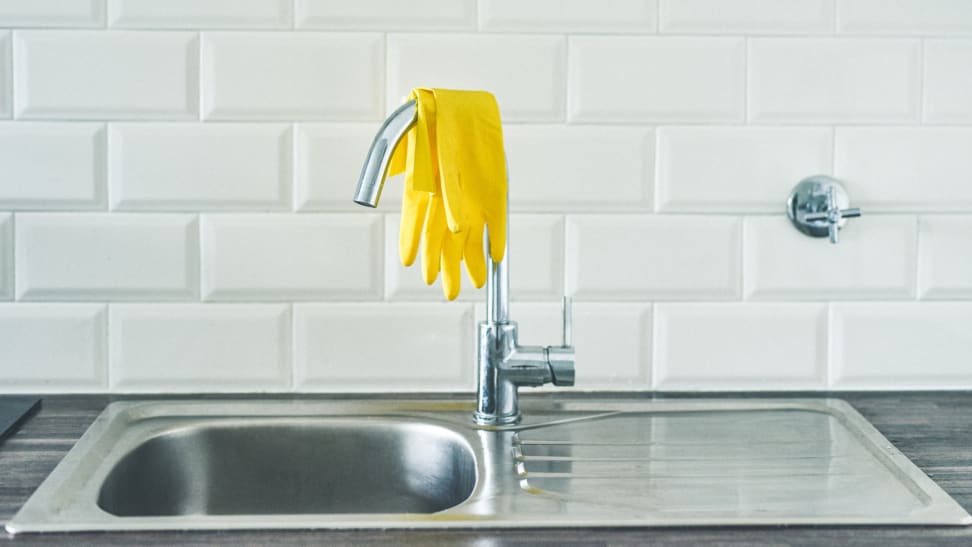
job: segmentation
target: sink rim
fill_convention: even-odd
[[[524,399],[525,422],[514,426],[484,427],[473,425],[470,417],[474,404],[433,398],[423,399],[368,398],[327,400],[173,399],[158,401],[124,401],[110,404],[10,522],[6,526],[8,532],[103,530],[239,529],[470,528],[497,527],[662,527],[669,526],[838,525],[908,524],[972,525],[972,517],[945,492],[893,446],[848,403],[834,398],[754,399],[697,398],[685,399]],[[488,442],[524,430],[633,412],[677,412],[749,409],[817,411],[833,416],[879,450],[880,456],[918,486],[932,503],[926,509],[902,519],[817,518],[762,519],[758,518],[703,519],[662,522],[649,516],[642,519],[561,515],[559,519],[538,512],[517,514],[488,508],[502,503],[504,496],[523,496],[514,469],[498,471],[489,460]],[[78,482],[77,474],[85,456],[91,458],[91,449],[134,422],[148,423],[173,417],[198,419],[229,414],[244,417],[270,417],[347,416],[395,418],[440,425],[468,439],[476,455],[477,481],[470,498],[452,508],[432,514],[366,514],[220,515],[161,517],[113,517],[99,509],[80,516],[47,511],[41,502],[50,502],[58,492]],[[512,481],[517,491],[503,492],[504,482]],[[101,484],[92,477],[89,483]]]

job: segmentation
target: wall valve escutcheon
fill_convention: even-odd
[[[802,233],[815,237],[829,237],[831,242],[835,244],[839,242],[839,233],[846,223],[847,219],[861,216],[862,212],[859,208],[850,208],[847,192],[838,180],[825,175],[818,175],[804,179],[795,186],[787,202],[787,214],[793,225]]]

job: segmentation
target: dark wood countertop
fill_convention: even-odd
[[[29,534],[13,537],[0,533],[0,540],[26,545],[315,545],[372,544],[459,545],[598,545],[643,544],[692,546],[702,544],[737,545],[972,545],[972,527],[765,527],[761,528],[583,529],[432,531],[278,531],[82,533],[68,534]],[[972,513],[972,392],[899,392],[891,393],[779,394],[754,394],[760,396],[834,396],[850,402],[896,446],[968,510]],[[101,395],[69,396],[45,396],[41,410],[26,421],[15,434],[0,444],[0,523],[9,520],[112,398]],[[645,397],[650,395],[624,394],[620,397]]]

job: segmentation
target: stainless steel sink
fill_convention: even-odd
[[[476,483],[476,460],[467,440],[442,426],[396,420],[281,418],[266,419],[202,421],[152,437],[125,454],[112,468],[99,489],[98,506],[110,514],[123,517],[142,516],[339,513],[433,513],[457,505],[470,496]]]
[[[713,400],[523,400],[525,421],[517,426],[479,427],[470,422],[473,405],[431,400],[400,401],[367,399],[328,401],[214,401],[128,402],[111,404],[7,526],[9,532],[96,530],[292,528],[389,528],[843,524],[970,524],[972,518],[846,403],[831,399]]]

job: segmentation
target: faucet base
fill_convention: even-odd
[[[473,420],[475,424],[482,426],[504,426],[517,424],[521,419],[521,415],[518,411],[515,415],[499,415],[482,413],[478,411],[473,414]]]

